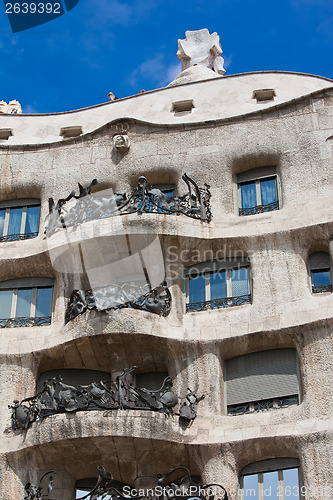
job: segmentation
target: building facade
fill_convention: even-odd
[[[332,382],[332,290],[333,222],[332,194],[333,118],[333,82],[327,78],[296,73],[262,72],[225,76],[218,36],[203,30],[188,33],[178,46],[183,72],[167,87],[76,111],[44,115],[0,114],[1,199],[0,214],[1,437],[1,499],[34,498],[26,483],[37,484],[44,473],[55,469],[51,499],[69,500],[90,489],[100,464],[119,482],[137,488],[153,484],[154,476],[182,465],[203,484],[216,483],[224,486],[229,498],[326,499],[333,497]]]

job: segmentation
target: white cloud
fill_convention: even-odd
[[[133,87],[140,86],[140,82],[149,83],[153,89],[155,86],[163,87],[172,81],[181,71],[181,62],[177,63],[167,64],[164,59],[164,54],[158,53],[142,63],[132,72],[129,78],[129,84]]]

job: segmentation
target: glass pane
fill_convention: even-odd
[[[88,494],[89,491],[92,491],[90,490],[86,490],[76,489],[76,500],[77,500],[83,497]],[[111,495],[108,495],[104,496],[100,496],[96,497],[96,500],[111,500]],[[87,500],[90,500],[91,497],[87,497]]]
[[[11,306],[12,300],[13,290],[0,290],[0,319],[9,319],[11,316]]]
[[[258,500],[259,496],[258,495],[258,476],[259,475],[256,474],[252,475],[244,476],[243,481],[243,489],[244,497],[245,499]],[[243,495],[240,497],[243,498]]]
[[[23,208],[13,208],[11,209],[10,210],[9,222],[8,231],[8,235],[20,234],[21,226],[22,212]]]
[[[5,219],[6,210],[5,209],[1,209],[0,212],[0,237],[3,236],[3,232]]]
[[[51,310],[52,292],[53,288],[51,287],[49,288],[38,288],[37,290],[36,309],[35,317],[46,317],[51,316]]]
[[[268,179],[265,179],[260,181],[261,196],[261,204],[263,205],[267,205],[273,203],[277,201],[276,179],[277,178],[272,178]]]
[[[283,476],[284,490],[285,498],[298,499],[300,498],[299,491],[299,489],[298,468],[294,468],[292,469],[288,469],[283,471]]]
[[[275,500],[279,500],[279,496],[278,471],[273,471],[275,472],[268,472],[263,474],[264,499]]]
[[[237,269],[232,270],[231,274],[232,284],[232,296],[234,297],[238,297],[244,295],[248,295],[249,293],[248,273],[248,269],[247,268],[244,268],[235,270]]]
[[[313,286],[326,286],[331,284],[330,274],[329,270],[319,270],[317,271],[312,271]]]
[[[251,182],[251,183],[242,184],[240,185],[241,193],[241,207],[244,208],[252,208],[257,206],[256,187],[255,182]]]
[[[221,271],[223,272],[219,272],[210,274],[210,283],[211,299],[214,300],[212,299],[226,298],[227,296],[227,275],[226,271]]]
[[[204,275],[200,275],[192,279],[191,277],[189,280],[189,303],[204,302],[205,302],[205,277]]]
[[[38,206],[28,206],[27,208],[27,212],[25,230],[25,234],[38,232],[39,219],[40,207]]]
[[[26,318],[30,317],[30,313],[32,296],[32,289],[20,289],[18,290],[17,301],[16,312],[15,317],[26,317]]]

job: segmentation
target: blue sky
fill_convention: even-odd
[[[0,2],[0,100],[19,99],[24,112],[58,112],[85,107],[107,101],[107,93],[111,91],[118,97],[132,95],[143,89],[148,90],[165,86],[180,72],[180,61],[176,58],[177,38],[185,38],[185,31],[206,28],[219,34],[225,60],[226,74],[265,70],[284,70],[316,74],[333,79],[333,0],[167,0],[163,2],[158,0],[79,0],[77,6],[63,16],[41,26],[13,34],[5,10],[4,3]]]

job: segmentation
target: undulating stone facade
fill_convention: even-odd
[[[0,139],[1,183],[0,228],[3,234],[0,244],[1,377],[0,496],[2,500],[24,499],[26,482],[35,483],[48,470],[56,470],[51,498],[65,500],[74,499],[76,480],[97,477],[97,465],[103,465],[117,480],[138,488],[144,479],[182,464],[205,483],[219,483],[226,488],[230,500],[238,499],[241,472],[248,464],[282,458],[299,460],[299,475],[305,499],[323,500],[333,497],[332,352],[333,305],[332,284],[333,231],[332,178],[333,138],[333,81],[315,76],[277,71],[224,76],[195,62],[168,87],[72,112],[43,115],[1,114],[0,129],[12,132]],[[139,374],[165,373],[173,380],[172,392],[183,397],[189,388],[198,397],[187,406],[197,414],[188,419],[168,414],[172,405],[137,410],[120,403],[115,409],[72,409],[73,389],[65,389],[56,412],[33,421],[37,410],[26,400],[20,407],[30,408],[13,428],[9,406],[36,395],[41,374],[59,371],[66,384],[65,370],[92,370],[108,373],[119,389],[123,369],[138,365],[130,383],[137,386]],[[247,379],[243,362],[249,353],[267,353],[267,360],[287,351],[296,353],[298,394],[273,393],[271,397],[231,402],[228,385],[233,377],[228,362],[239,356],[241,369],[238,381]],[[28,208],[40,204],[38,234],[23,227],[23,212],[33,227]],[[131,288],[131,295],[114,302],[114,280]],[[14,209],[18,209],[19,231],[10,230]],[[83,302],[84,292],[91,288],[95,307]],[[283,383],[283,363],[272,377]],[[108,288],[101,301],[97,298],[97,286]],[[252,195],[259,206],[245,213]],[[144,275],[147,288],[134,291]],[[72,300],[69,312],[69,300],[74,289],[82,292]],[[166,282],[165,286],[152,297],[151,290]],[[259,372],[258,392],[266,383]],[[246,273],[246,277],[234,278],[237,269]],[[130,400],[128,385],[121,396]],[[290,404],[283,399],[292,395],[297,398]],[[264,181],[272,183],[265,192]],[[86,190],[94,178],[97,184]],[[190,181],[181,178],[186,173]]]

